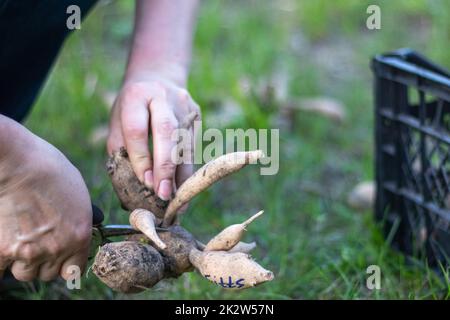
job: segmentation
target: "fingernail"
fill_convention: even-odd
[[[161,181],[159,186],[158,195],[159,198],[166,201],[170,199],[172,190],[172,184],[170,180],[166,179],[165,179]]]
[[[146,170],[144,174],[144,183],[147,188],[152,189],[153,189],[153,174],[152,170]]]

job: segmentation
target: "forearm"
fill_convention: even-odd
[[[35,165],[33,166],[38,166],[34,158],[36,155],[41,153],[42,147],[48,143],[43,140],[34,134],[21,124],[11,119],[0,114],[0,176],[10,175],[21,171],[25,169],[24,166]],[[47,156],[52,156],[47,150]]]
[[[132,45],[125,77],[125,81],[130,78],[134,79],[149,72],[163,72],[174,81],[183,86],[186,82],[191,55],[192,40],[195,21],[196,10],[198,6],[198,0],[172,0],[168,1],[160,0],[137,0],[135,25]]]
[[[0,114],[0,191],[5,187],[10,177],[22,169],[25,157],[27,156],[26,150],[30,150],[27,146],[31,133],[21,125],[15,121]]]
[[[0,114],[0,161],[4,160],[7,155],[14,151],[17,148],[13,148],[15,142],[16,143],[21,144],[23,139],[24,133],[23,127],[19,124],[13,120]]]

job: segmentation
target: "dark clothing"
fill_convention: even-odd
[[[67,14],[67,7],[74,4],[80,7],[82,17],[85,17],[97,0],[0,0],[0,113],[17,121],[21,121],[26,115],[36,98],[66,37],[70,31],[67,27],[66,23],[72,12]]]

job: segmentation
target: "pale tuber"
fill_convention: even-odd
[[[229,250],[227,251],[230,253],[239,252],[244,253],[248,253],[252,251],[252,250],[256,248],[256,243],[254,242],[249,243],[243,242],[238,242],[236,245]]]
[[[245,231],[247,226],[263,213],[263,210],[254,215],[244,222],[240,224],[231,225],[222,231],[206,244],[205,251],[221,251],[219,250],[227,251],[234,247],[241,239]]]
[[[272,272],[263,268],[253,260],[252,260],[248,254],[238,252],[232,253],[221,251],[215,251],[203,252],[193,248],[190,254],[190,261],[201,274],[207,279],[227,289],[242,289],[252,287],[267,281],[271,281],[274,276]]]
[[[132,227],[140,231],[150,239],[157,247],[161,249],[165,249],[167,247],[164,243],[159,237],[156,231],[155,226],[155,221],[156,219],[153,213],[147,210],[143,209],[135,209],[130,215],[129,220]]]
[[[254,163],[264,155],[260,149],[255,151],[245,152],[238,152],[226,154],[211,161],[206,164],[198,170],[179,187],[173,199],[169,204],[165,213],[164,220],[164,226],[171,225],[175,219],[177,211],[186,203],[192,199],[197,194],[204,190],[215,182],[228,175],[239,170],[247,164]]]

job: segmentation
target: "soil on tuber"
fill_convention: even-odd
[[[110,176],[114,190],[121,202],[123,208],[129,211],[132,211],[136,209],[146,209],[152,212],[157,217],[161,219],[163,218],[169,202],[161,199],[155,194],[154,190],[147,188],[144,184],[139,181],[132,168],[127,152],[125,148],[121,148],[119,152],[114,152],[107,162],[107,171]]]
[[[189,259],[190,252],[193,248],[197,248],[197,243],[193,235],[181,226],[172,226],[168,228],[170,232],[161,232],[159,235],[163,242],[167,245],[166,249],[160,251],[165,263],[165,273],[166,277],[177,277],[186,272],[193,271],[193,266]]]
[[[182,274],[193,270],[193,266],[189,260],[189,253],[194,248],[201,250],[192,234],[182,227],[177,225],[167,228],[167,231],[158,231],[158,236],[165,245],[164,249],[157,247],[156,248],[162,257],[164,262],[164,277],[169,278],[178,277]],[[127,241],[134,241],[146,244],[154,245],[154,242],[144,234],[136,234],[128,237]]]
[[[164,277],[164,262],[163,258],[157,250],[149,245],[134,241],[121,241],[123,242],[109,243],[101,247],[96,256],[95,261],[92,267],[93,272],[107,285],[114,290],[126,293],[136,293],[152,287]]]

